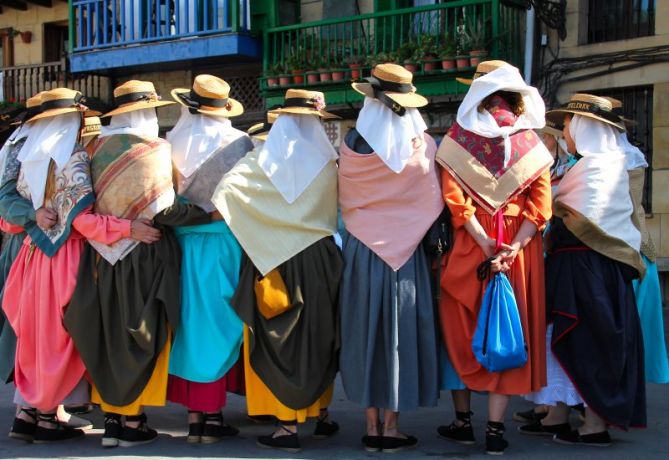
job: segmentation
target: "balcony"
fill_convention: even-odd
[[[178,67],[187,61],[219,62],[227,60],[256,60],[260,58],[260,43],[250,35],[250,21],[249,0],[70,0],[70,38],[71,48],[70,61],[71,69],[76,72],[87,71],[114,73],[123,68],[126,73],[133,70],[162,70]]]
[[[349,104],[362,101],[362,96],[350,88],[350,81],[367,76],[374,65],[383,62],[397,62],[414,71],[414,81],[420,93],[429,96],[457,95],[466,91],[466,86],[456,82],[455,77],[472,75],[477,62],[483,59],[503,59],[517,66],[522,65],[526,9],[522,0],[462,0],[445,3],[366,14],[350,17],[271,28],[264,31],[263,38],[264,53],[261,89],[268,107],[280,103],[287,87],[308,87],[325,92],[328,104]]]

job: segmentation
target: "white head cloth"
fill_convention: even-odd
[[[187,107],[182,107],[180,117],[174,128],[166,134],[166,138],[172,145],[172,160],[175,167],[183,177],[188,178],[203,164],[210,158],[213,153],[223,145],[226,145],[245,135],[241,131],[234,129],[229,119],[224,117],[216,117],[203,114],[191,114]]]
[[[38,120],[32,124],[30,136],[19,153],[18,158],[22,165],[23,174],[29,189],[34,209],[38,209],[42,207],[44,200],[44,196],[50,160],[54,160],[58,168],[64,167],[67,163],[73,152],[78,139],[81,125],[81,113],[75,112]]]
[[[159,134],[159,126],[155,108],[147,108],[112,116],[109,125],[101,127],[101,133],[99,137],[105,137],[117,134],[128,134],[143,137],[156,138]]]
[[[303,115],[281,114],[273,124],[266,141],[261,148],[258,158],[258,163],[272,183],[288,203],[292,204],[312,182],[329,162],[337,159],[337,153],[330,142],[318,117],[314,115]]]
[[[648,166],[645,156],[639,148],[631,144],[629,140],[626,132],[618,132],[617,135],[619,144],[623,149],[627,158],[627,169],[630,170],[640,168],[647,168]]]
[[[538,129],[545,126],[545,105],[537,89],[525,83],[517,68],[510,65],[505,65],[487,74],[473,80],[471,86],[457,112],[457,121],[460,126],[467,130],[488,138],[503,137],[505,149],[504,167],[508,164],[511,154],[511,144],[509,136],[522,129]],[[483,99],[498,91],[505,91],[521,93],[525,107],[525,112],[518,117],[514,126],[499,126],[492,115],[486,109],[480,112],[478,108]]]
[[[614,128],[602,122],[576,115],[572,118],[569,128],[570,133],[575,142],[578,154],[583,156],[565,175],[555,191],[554,200],[565,204],[578,211],[606,233],[625,242],[638,251],[641,243],[640,233],[632,221],[633,206],[630,195],[625,152],[617,142],[618,136]]]
[[[378,100],[366,96],[356,124],[356,129],[374,151],[389,168],[396,173],[401,173],[413,153],[412,139],[418,138],[422,140],[427,126],[418,109],[414,108],[406,108],[405,116],[399,116]]]

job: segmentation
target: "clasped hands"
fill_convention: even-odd
[[[479,244],[487,258],[494,257],[491,261],[490,266],[492,272],[505,272],[510,269],[518,254],[521,248],[520,242],[515,242],[511,244],[502,243],[497,251],[497,244],[495,239],[488,237]]]

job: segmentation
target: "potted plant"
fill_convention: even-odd
[[[276,63],[276,64],[271,65],[268,69],[266,73],[267,77],[266,76],[267,87],[275,87],[279,85],[279,74],[281,74],[281,68],[280,64]]]
[[[351,55],[346,60],[347,64],[351,70],[351,76],[352,80],[359,80],[361,77],[361,67],[365,66],[367,62],[366,57],[361,55]]]
[[[276,66],[278,74],[279,82],[279,86],[288,86],[292,84],[292,77],[285,62],[282,64],[277,64]]]
[[[333,62],[332,73],[332,80],[335,81],[343,81],[345,78],[346,69],[343,63],[335,61]]]
[[[417,72],[417,63],[421,60],[422,54],[419,46],[415,42],[409,41],[403,44],[398,48],[397,55],[399,62],[404,65],[406,69],[413,73]]]
[[[332,72],[327,63],[323,62],[321,62],[319,67],[318,68],[319,74],[319,78],[321,82],[328,82],[332,80]]]
[[[488,53],[487,51],[487,47],[491,39],[486,38],[487,34],[487,23],[479,19],[477,20],[468,20],[465,25],[463,32],[465,36],[470,58],[470,66],[477,66],[480,62],[484,60]]]
[[[319,77],[320,73],[318,69],[320,68],[320,64],[319,60],[315,59],[309,64],[307,64],[308,69],[306,73],[307,84],[311,85],[319,83],[320,79]]]
[[[439,57],[437,44],[436,43],[436,37],[431,35],[427,35],[422,38],[421,46],[423,69],[424,72],[432,72],[436,70],[439,63],[438,57]]]
[[[293,77],[293,83],[297,85],[304,84],[304,78],[305,64],[303,55],[299,49],[294,49],[289,53],[284,62],[285,62],[286,69],[290,70]]]
[[[456,66],[456,62],[455,58],[456,54],[456,46],[455,41],[450,35],[446,35],[443,39],[439,49],[439,54],[441,59],[442,69],[448,71],[455,70]]]

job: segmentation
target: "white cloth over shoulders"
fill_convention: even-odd
[[[273,124],[266,141],[260,150],[258,157],[258,164],[288,204],[292,204],[304,191],[319,174],[326,165],[337,158],[337,153],[328,138],[318,116],[312,115],[303,115],[281,114]]]
[[[18,159],[21,163],[24,177],[29,189],[34,209],[40,209],[44,202],[44,196],[50,161],[53,160],[58,168],[62,168],[68,163],[78,139],[81,126],[81,115],[78,111],[62,115],[46,118],[35,121],[30,129],[31,134],[18,155]]]
[[[101,133],[99,137],[105,137],[117,134],[128,134],[142,137],[157,138],[159,135],[159,126],[155,108],[148,108],[128,112],[112,116],[108,126],[101,126]]]
[[[525,83],[517,68],[510,65],[505,65],[487,74],[473,80],[470,88],[460,106],[457,113],[457,122],[462,128],[487,138],[503,137],[504,141],[505,151],[504,167],[508,164],[511,156],[511,144],[509,136],[523,129],[539,129],[545,126],[545,104],[537,89]],[[513,126],[499,126],[496,120],[487,110],[479,111],[479,105],[486,97],[498,91],[504,91],[520,93],[523,99],[525,110],[518,118]]]
[[[631,170],[639,168],[647,168],[648,166],[645,155],[643,153],[639,148],[631,144],[629,140],[626,132],[617,133],[618,141],[620,145],[623,149],[626,155],[627,159],[627,169]]]
[[[414,108],[406,108],[405,116],[399,116],[382,103],[375,99],[366,97],[358,118],[356,122],[356,129],[371,147],[376,155],[395,173],[400,173],[404,168],[413,154],[413,140],[417,138],[422,139],[427,126],[418,109]]]

